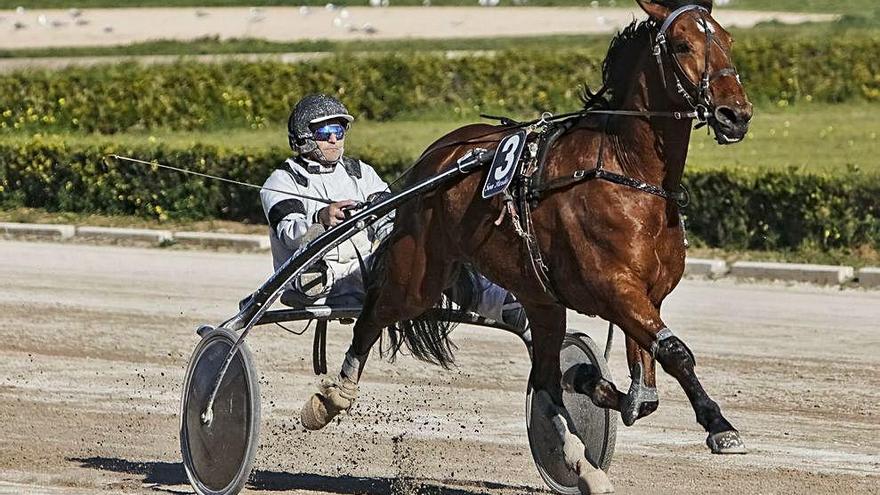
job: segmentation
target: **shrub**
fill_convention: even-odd
[[[254,190],[149,167],[118,162],[104,157],[111,153],[150,158],[162,163],[179,165],[197,171],[259,185],[288,155],[283,149],[255,152],[204,146],[176,149],[165,146],[147,146],[136,149],[108,146],[75,146],[56,139],[40,138],[18,144],[0,144],[0,205],[38,207],[50,210],[138,215],[151,218],[205,219],[212,218],[264,222],[258,193]],[[697,171],[687,170],[685,178],[692,195],[692,204],[686,211],[689,234],[708,246],[736,249],[794,249],[806,246],[827,249],[867,244],[880,247],[880,182],[877,177],[852,170],[841,176],[806,173],[797,170],[754,172],[740,169]],[[390,180],[407,165],[403,159],[366,149],[359,155]]]
[[[0,129],[72,130],[105,133],[160,128],[188,130],[234,127],[263,128],[267,122],[283,122],[295,101],[308,92],[328,92],[342,98],[356,115],[376,120],[426,114],[471,115],[483,111],[533,115],[547,109],[558,113],[578,108],[579,87],[588,80],[595,87],[600,79],[601,59],[591,50],[572,49],[552,51],[522,50],[454,57],[426,52],[334,56],[330,58],[295,64],[237,61],[215,64],[202,64],[183,60],[175,64],[144,67],[133,63],[55,71],[26,71],[0,75]],[[750,96],[755,101],[786,105],[804,100],[831,102],[858,99],[880,102],[880,35],[855,32],[831,37],[789,39],[781,36],[748,37],[733,52]]]

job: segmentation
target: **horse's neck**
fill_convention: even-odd
[[[691,121],[663,117],[648,119],[624,117],[618,119],[618,128],[615,134],[615,145],[614,150],[617,160],[625,174],[641,178],[651,183],[658,184],[668,190],[677,190],[680,184],[687,156],[691,130]],[[624,102],[623,109],[629,110],[670,112],[683,110],[670,101],[668,94],[662,87],[650,88],[645,82],[658,75],[649,69],[637,74],[637,83]]]

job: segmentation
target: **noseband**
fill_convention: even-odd
[[[696,5],[686,5],[672,12],[665,20],[656,34],[653,46],[653,52],[659,68],[662,82],[664,87],[671,96],[680,95],[694,112],[701,124],[707,124],[712,117],[710,109],[715,108],[709,93],[710,83],[722,77],[729,76],[735,77],[739,82],[739,76],[734,66],[730,66],[711,73],[709,67],[711,47],[713,43],[718,44],[729,57],[729,52],[723,48],[714,36],[714,30],[706,18],[709,12],[706,8]],[[667,41],[667,32],[679,17],[690,11],[695,11],[699,13],[699,21],[706,35],[706,41],[704,53],[704,70],[699,83],[693,82],[688,76],[681,65],[676,54],[670,51]],[[670,91],[667,79],[664,58],[670,58],[673,62],[673,74],[675,85],[675,92]]]

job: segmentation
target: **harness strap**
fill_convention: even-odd
[[[327,374],[326,349],[327,320],[318,320],[316,326],[313,345],[313,370],[316,375]]]
[[[689,192],[682,184],[679,191],[671,192],[659,187],[631,177],[611,172],[603,168],[598,167],[593,169],[582,169],[574,171],[571,175],[554,179],[546,183],[540,188],[536,188],[531,191],[533,201],[538,201],[543,194],[549,191],[568,187],[577,183],[598,179],[629,187],[644,192],[675,202],[680,207],[686,207],[690,200]]]

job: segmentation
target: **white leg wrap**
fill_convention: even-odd
[[[361,355],[356,355],[349,349],[346,353],[344,361],[342,365],[341,372],[342,376],[357,383],[359,381],[360,371],[367,358],[369,353]]]

